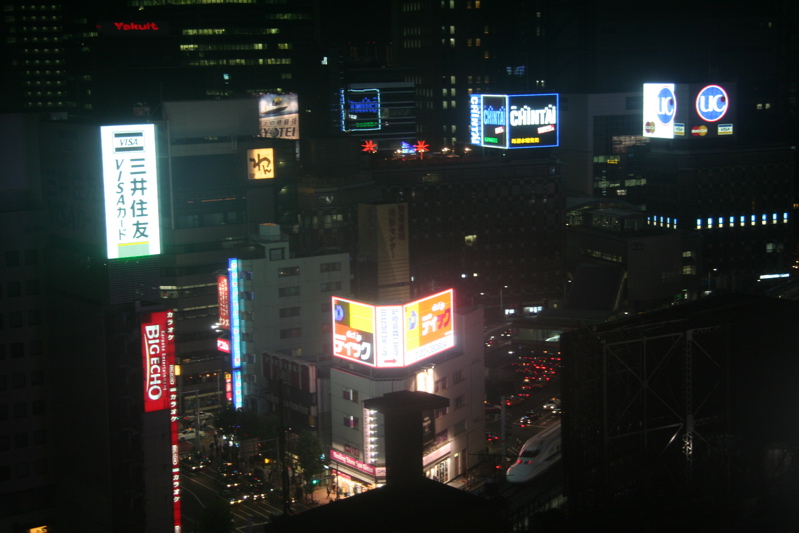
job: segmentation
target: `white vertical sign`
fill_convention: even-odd
[[[111,259],[161,254],[159,203],[158,196],[157,156],[155,138],[155,129],[153,124],[101,126],[101,142],[106,223],[107,257]]]

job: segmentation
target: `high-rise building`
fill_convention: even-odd
[[[15,81],[3,85],[9,94],[2,100],[6,109],[66,112],[83,115],[90,114],[104,118],[146,116],[166,100],[214,99],[263,93],[300,92],[316,83],[323,57],[319,52],[318,18],[314,2],[307,0],[292,3],[256,2],[175,3],[166,1],[98,2],[89,1],[35,5],[26,2],[11,2],[5,6],[3,24],[6,55],[3,62],[3,79]],[[313,91],[307,91],[305,106],[310,109]]]
[[[58,467],[54,450],[59,437],[51,426],[57,401],[51,387],[54,376],[48,366],[59,350],[49,343],[46,298],[48,284],[45,269],[47,261],[47,237],[36,160],[32,152],[37,143],[37,115],[5,115],[0,120],[1,153],[7,167],[0,179],[0,314],[0,417],[0,496],[6,510],[0,517],[0,530],[13,531],[15,527],[32,528],[51,525],[56,501],[56,474]]]

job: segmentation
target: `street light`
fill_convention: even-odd
[[[505,312],[503,300],[503,292],[505,288],[508,288],[508,286],[502,286],[500,289],[500,309],[503,320],[505,317]]]

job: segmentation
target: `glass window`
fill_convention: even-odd
[[[330,263],[324,263],[320,264],[320,272],[324,273],[327,272],[337,272],[341,270],[341,262],[332,262]]]
[[[359,429],[359,419],[358,417],[350,416],[344,416],[343,422],[345,426],[346,426],[353,429]]]
[[[296,276],[300,276],[300,266],[293,266],[291,267],[283,267],[278,270],[278,277]]]
[[[7,295],[10,297],[17,297],[21,295],[21,282],[17,281],[10,281],[7,285]]]
[[[27,382],[26,375],[24,372],[18,372],[12,374],[11,384],[13,388],[21,388],[25,387]]]
[[[290,338],[294,338],[301,337],[301,328],[289,328],[280,330],[280,339]]]
[[[21,311],[10,311],[9,314],[9,327],[14,328],[18,328],[23,326],[22,312]]]
[[[335,282],[331,282],[321,283],[320,288],[321,292],[331,292],[341,290],[341,284],[340,280]]]
[[[22,418],[27,417],[27,403],[23,402],[17,402],[13,404],[14,418]]]
[[[279,289],[279,296],[282,297],[296,296],[300,294],[300,286],[292,286],[290,287],[283,287]]]
[[[35,249],[28,249],[24,251],[24,256],[25,264],[29,266],[38,264],[38,251]]]
[[[38,295],[40,290],[39,280],[37,279],[26,280],[26,295]]]
[[[284,248],[275,248],[269,250],[269,259],[272,260],[283,260],[284,258]]]
[[[280,318],[285,318],[297,316],[300,316],[300,312],[301,308],[299,307],[291,307],[287,308],[280,308],[279,313]]]
[[[12,267],[19,266],[20,262],[19,252],[15,250],[5,252],[5,263],[7,267]]]

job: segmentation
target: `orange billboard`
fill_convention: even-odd
[[[450,289],[404,305],[394,305],[378,306],[336,297],[332,297],[333,313],[333,356],[379,368],[404,367],[455,346],[453,316],[453,291]]]
[[[453,290],[450,289],[404,305],[405,329],[405,366],[409,365],[454,346],[454,330],[452,313],[453,301]]]

